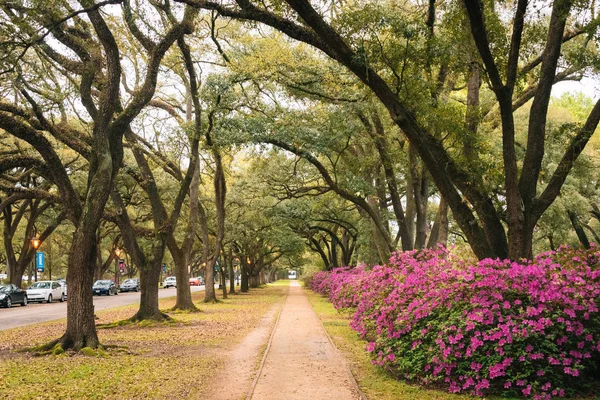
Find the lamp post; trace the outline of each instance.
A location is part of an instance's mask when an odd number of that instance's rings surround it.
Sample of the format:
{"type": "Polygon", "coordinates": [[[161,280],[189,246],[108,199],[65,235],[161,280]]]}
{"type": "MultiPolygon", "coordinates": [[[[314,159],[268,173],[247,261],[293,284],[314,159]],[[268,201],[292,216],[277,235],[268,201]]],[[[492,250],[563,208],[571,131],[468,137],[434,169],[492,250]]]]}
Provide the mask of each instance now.
{"type": "Polygon", "coordinates": [[[240,282],[240,278],[241,262],[240,258],[236,256],[234,259],[233,264],[234,262],[234,278],[236,282],[236,285],[239,286],[240,282]]]}
{"type": "Polygon", "coordinates": [[[35,236],[31,239],[31,246],[33,247],[34,251],[33,263],[34,277],[34,281],[37,282],[37,271],[36,260],[37,250],[39,247],[41,243],[40,239],[35,236]]]}
{"type": "Polygon", "coordinates": [[[122,250],[117,247],[116,249],[115,247],[115,283],[117,286],[118,288],[119,282],[120,262],[120,258],[119,260],[120,255],[122,252],[122,250]]]}

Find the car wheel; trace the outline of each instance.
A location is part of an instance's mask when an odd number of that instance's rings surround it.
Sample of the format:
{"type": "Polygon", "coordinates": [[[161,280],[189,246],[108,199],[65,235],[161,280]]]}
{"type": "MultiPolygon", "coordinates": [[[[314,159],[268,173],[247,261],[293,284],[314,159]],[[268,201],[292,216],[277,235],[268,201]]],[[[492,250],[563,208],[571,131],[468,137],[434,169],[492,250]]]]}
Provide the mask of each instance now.
{"type": "Polygon", "coordinates": [[[65,296],[63,292],[61,295],[60,302],[64,302],[65,300],[65,296]]]}
{"type": "Polygon", "coordinates": [[[115,295],[118,295],[119,294],[117,290],[115,293],[115,295]]]}
{"type": "Polygon", "coordinates": [[[28,302],[28,300],[27,296],[24,296],[22,303],[21,301],[21,306],[27,306],[28,302]]]}
{"type": "Polygon", "coordinates": [[[8,296],[6,303],[6,308],[11,308],[12,304],[11,298],[9,297],[8,296]]]}
{"type": "Polygon", "coordinates": [[[52,295],[49,295],[47,301],[47,303],[52,303],[52,295]]]}

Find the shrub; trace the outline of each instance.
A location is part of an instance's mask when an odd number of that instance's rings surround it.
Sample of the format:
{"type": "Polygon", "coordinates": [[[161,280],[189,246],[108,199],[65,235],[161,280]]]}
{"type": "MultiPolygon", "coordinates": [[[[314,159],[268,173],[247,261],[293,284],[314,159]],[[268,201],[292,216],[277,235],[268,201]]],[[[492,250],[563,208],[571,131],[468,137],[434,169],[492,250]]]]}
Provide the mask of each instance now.
{"type": "Polygon", "coordinates": [[[351,325],[368,342],[367,349],[372,355],[374,363],[387,369],[394,375],[426,384],[443,384],[452,392],[466,392],[478,395],[497,393],[511,396],[518,395],[543,399],[586,391],[598,378],[598,361],[600,353],[600,317],[597,300],[600,294],[600,271],[595,270],[600,253],[563,247],[556,252],[543,253],[530,262],[515,262],[486,259],[477,263],[469,263],[452,256],[444,249],[395,253],[387,266],[336,269],[332,272],[316,274],[311,285],[314,290],[328,296],[337,308],[353,307],[355,311],[351,325]]]}

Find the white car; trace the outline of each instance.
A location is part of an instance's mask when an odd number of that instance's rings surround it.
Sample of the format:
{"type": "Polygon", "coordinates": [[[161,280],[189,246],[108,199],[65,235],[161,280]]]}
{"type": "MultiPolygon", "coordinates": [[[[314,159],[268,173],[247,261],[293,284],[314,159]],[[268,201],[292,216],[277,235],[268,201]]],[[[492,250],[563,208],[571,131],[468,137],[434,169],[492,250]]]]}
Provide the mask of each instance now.
{"type": "Polygon", "coordinates": [[[55,298],[63,302],[66,300],[66,289],[59,283],[55,281],[37,281],[26,291],[29,302],[44,302],[51,303],[55,298]]]}
{"type": "Polygon", "coordinates": [[[164,279],[163,286],[165,289],[171,287],[176,287],[176,277],[171,276],[164,279]]]}

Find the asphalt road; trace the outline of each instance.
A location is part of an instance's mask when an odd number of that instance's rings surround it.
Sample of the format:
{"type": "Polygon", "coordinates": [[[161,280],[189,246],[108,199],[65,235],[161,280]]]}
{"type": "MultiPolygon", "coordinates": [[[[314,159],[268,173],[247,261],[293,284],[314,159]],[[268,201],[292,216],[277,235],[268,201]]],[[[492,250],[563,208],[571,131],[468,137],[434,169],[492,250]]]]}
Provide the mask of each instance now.
{"type": "MultiPolygon", "coordinates": [[[[62,303],[55,301],[52,303],[30,303],[25,307],[18,305],[14,305],[10,309],[0,308],[0,330],[4,330],[17,327],[59,319],[66,318],[67,312],[67,303],[62,303]]],[[[140,293],[129,292],[111,296],[94,296],[94,306],[96,311],[127,305],[139,302],[140,297],[140,293]]],[[[170,297],[176,296],[176,288],[169,288],[167,289],[159,289],[159,298],[170,297]]],[[[204,290],[204,286],[191,286],[192,292],[204,290]]]]}

